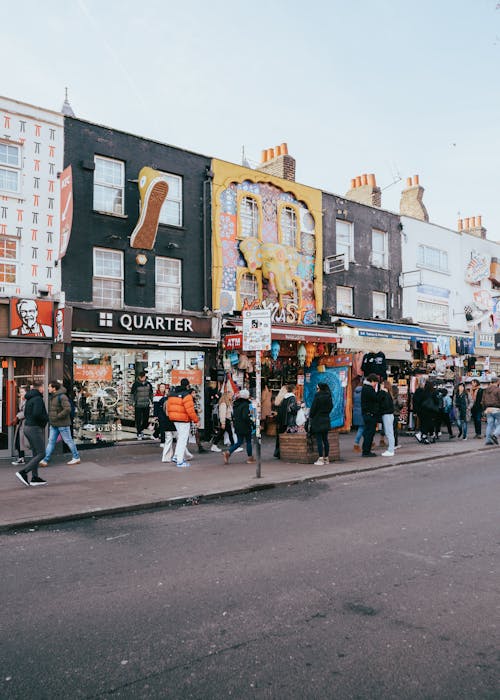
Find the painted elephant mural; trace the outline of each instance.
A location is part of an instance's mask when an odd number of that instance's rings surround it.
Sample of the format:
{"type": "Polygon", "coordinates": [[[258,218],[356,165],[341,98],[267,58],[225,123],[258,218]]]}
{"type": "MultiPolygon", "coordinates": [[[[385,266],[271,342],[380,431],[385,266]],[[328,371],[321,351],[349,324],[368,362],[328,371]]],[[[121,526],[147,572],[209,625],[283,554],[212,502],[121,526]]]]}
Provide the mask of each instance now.
{"type": "Polygon", "coordinates": [[[250,272],[261,269],[263,277],[269,281],[271,291],[277,294],[287,294],[294,291],[294,280],[300,261],[300,255],[293,247],[277,243],[260,242],[257,238],[252,237],[244,240],[240,244],[240,250],[244,257],[250,272]]]}

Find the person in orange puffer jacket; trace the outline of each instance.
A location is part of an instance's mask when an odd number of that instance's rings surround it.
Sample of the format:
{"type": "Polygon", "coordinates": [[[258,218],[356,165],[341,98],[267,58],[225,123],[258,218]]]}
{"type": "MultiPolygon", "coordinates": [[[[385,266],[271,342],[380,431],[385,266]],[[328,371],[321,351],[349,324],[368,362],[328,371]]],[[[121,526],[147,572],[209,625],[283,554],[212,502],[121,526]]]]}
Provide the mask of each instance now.
{"type": "Polygon", "coordinates": [[[190,464],[184,460],[185,453],[189,436],[191,422],[196,424],[200,421],[195,410],[194,403],[188,379],[183,378],[179,387],[175,387],[169,394],[167,400],[167,413],[170,420],[174,422],[177,433],[177,441],[175,453],[172,459],[176,463],[178,467],[190,467],[190,464]]]}

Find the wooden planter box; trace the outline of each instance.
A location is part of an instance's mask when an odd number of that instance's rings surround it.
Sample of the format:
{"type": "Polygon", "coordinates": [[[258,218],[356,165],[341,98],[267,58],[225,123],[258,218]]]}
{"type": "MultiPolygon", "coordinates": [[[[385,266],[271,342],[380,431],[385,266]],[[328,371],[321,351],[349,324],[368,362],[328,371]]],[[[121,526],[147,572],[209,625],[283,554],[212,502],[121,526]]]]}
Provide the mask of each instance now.
{"type": "MultiPolygon", "coordinates": [[[[282,461],[309,464],[313,463],[318,459],[318,455],[315,436],[308,440],[306,433],[282,433],[280,436],[280,457],[282,461]]],[[[340,459],[339,438],[338,430],[331,430],[328,435],[329,439],[330,452],[329,457],[330,462],[338,461],[340,459]]]]}

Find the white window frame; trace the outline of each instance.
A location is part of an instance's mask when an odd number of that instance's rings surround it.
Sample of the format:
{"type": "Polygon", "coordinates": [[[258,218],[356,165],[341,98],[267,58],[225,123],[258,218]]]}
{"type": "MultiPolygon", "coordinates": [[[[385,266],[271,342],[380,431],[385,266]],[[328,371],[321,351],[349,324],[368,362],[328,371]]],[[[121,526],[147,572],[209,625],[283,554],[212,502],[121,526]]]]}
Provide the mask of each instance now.
{"type": "Polygon", "coordinates": [[[182,313],[182,261],[177,259],[164,257],[156,257],[155,264],[155,307],[157,311],[165,313],[182,313]],[[174,282],[169,282],[166,278],[168,273],[161,269],[164,262],[173,267],[171,268],[176,268],[178,281],[174,282]],[[174,292],[175,302],[163,301],[161,298],[163,291],[174,292]],[[161,273],[165,273],[164,277],[161,273]]]}
{"type": "Polygon", "coordinates": [[[417,299],[417,322],[440,326],[449,326],[449,305],[445,303],[440,303],[433,301],[422,299],[417,299]],[[440,317],[438,319],[438,313],[440,317]]]}
{"type": "Polygon", "coordinates": [[[377,229],[372,229],[372,241],[371,264],[372,266],[384,269],[388,269],[389,265],[388,244],[388,232],[377,229]],[[374,242],[378,236],[381,236],[383,243],[382,250],[375,250],[374,242]]]}
{"type": "Polygon", "coordinates": [[[5,278],[8,273],[9,272],[14,274],[14,279],[10,280],[4,279],[0,281],[0,285],[11,284],[16,284],[17,279],[18,263],[19,248],[17,240],[9,237],[0,237],[0,246],[3,244],[10,245],[15,247],[15,253],[14,257],[6,256],[2,255],[2,251],[0,247],[0,274],[5,278]],[[13,268],[8,272],[7,268],[13,268]]]}
{"type": "Polygon", "coordinates": [[[299,248],[298,233],[299,233],[297,212],[294,207],[284,205],[280,209],[280,222],[279,222],[281,234],[281,243],[295,248],[299,248]]]}
{"type": "Polygon", "coordinates": [[[22,146],[9,140],[0,140],[0,146],[6,146],[6,154],[2,155],[2,151],[0,148],[0,175],[5,173],[5,177],[14,175],[16,178],[16,186],[14,190],[12,187],[2,187],[0,178],[0,191],[12,195],[18,195],[21,191],[21,182],[22,146]],[[13,162],[9,156],[9,149],[15,149],[17,152],[16,162],[13,162]]]}
{"type": "Polygon", "coordinates": [[[159,223],[164,225],[182,227],[183,223],[183,177],[166,172],[162,172],[162,174],[168,182],[168,192],[167,197],[160,210],[159,223]]]}
{"type": "Polygon", "coordinates": [[[95,211],[120,216],[124,216],[125,163],[122,161],[95,154],[94,159],[95,168],[94,171],[93,196],[93,207],[95,211]],[[117,181],[104,178],[98,179],[98,163],[110,163],[120,166],[120,176],[117,181]],[[111,208],[107,207],[105,201],[104,203],[97,201],[96,194],[96,188],[103,188],[104,192],[109,195],[113,191],[115,194],[111,208]]]}
{"type": "Polygon", "coordinates": [[[123,308],[123,284],[124,280],[123,271],[123,252],[118,250],[95,247],[93,250],[93,265],[92,294],[93,302],[97,307],[114,308],[123,308]],[[104,270],[100,270],[98,275],[98,260],[99,254],[109,254],[110,261],[119,262],[117,274],[113,269],[104,270]],[[119,297],[114,297],[112,293],[105,295],[106,283],[109,290],[118,290],[119,297]],[[100,290],[96,289],[100,286],[100,290]]]}
{"type": "Polygon", "coordinates": [[[347,315],[352,316],[354,315],[353,298],[353,288],[345,286],[337,285],[336,288],[336,313],[339,315],[347,315]],[[343,294],[350,299],[341,300],[340,297],[343,294]]]}
{"type": "Polygon", "coordinates": [[[249,303],[258,300],[260,290],[257,276],[250,272],[246,272],[241,275],[239,282],[239,295],[242,306],[247,299],[249,303]],[[245,283],[251,283],[253,289],[245,290],[245,283]]]}
{"type": "Polygon", "coordinates": [[[353,223],[337,219],[336,222],[336,236],[335,240],[336,250],[336,255],[344,254],[346,262],[354,262],[354,228],[353,223]],[[339,234],[341,229],[346,233],[346,228],[347,226],[347,232],[348,236],[343,238],[348,238],[348,241],[342,240],[341,242],[339,234]]]}
{"type": "Polygon", "coordinates": [[[384,292],[372,291],[372,318],[384,319],[388,319],[388,294],[384,292]]]}
{"type": "Polygon", "coordinates": [[[256,198],[251,196],[243,196],[239,203],[239,238],[258,237],[259,232],[260,214],[259,204],[256,198]]]}
{"type": "Polygon", "coordinates": [[[424,268],[444,273],[449,273],[449,264],[448,253],[447,251],[423,244],[419,244],[417,254],[417,267],[424,268]],[[438,258],[437,263],[432,261],[432,255],[438,258]]]}

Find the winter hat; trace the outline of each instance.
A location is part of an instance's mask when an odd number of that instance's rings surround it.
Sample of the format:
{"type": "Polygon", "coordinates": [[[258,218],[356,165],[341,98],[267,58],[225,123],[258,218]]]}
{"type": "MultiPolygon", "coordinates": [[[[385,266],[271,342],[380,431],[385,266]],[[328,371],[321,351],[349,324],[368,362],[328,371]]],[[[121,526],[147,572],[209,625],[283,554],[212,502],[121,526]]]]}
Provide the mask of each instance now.
{"type": "Polygon", "coordinates": [[[249,399],[250,395],[248,390],[246,389],[244,389],[239,392],[239,398],[245,399],[249,399]]]}

